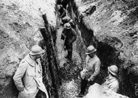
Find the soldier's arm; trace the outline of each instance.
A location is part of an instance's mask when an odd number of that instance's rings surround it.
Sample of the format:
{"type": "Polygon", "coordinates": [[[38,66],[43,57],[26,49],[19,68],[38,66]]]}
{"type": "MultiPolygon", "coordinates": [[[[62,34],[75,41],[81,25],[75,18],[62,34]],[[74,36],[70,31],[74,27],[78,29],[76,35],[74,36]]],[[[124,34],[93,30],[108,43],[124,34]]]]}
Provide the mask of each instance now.
{"type": "Polygon", "coordinates": [[[119,83],[116,81],[112,82],[112,83],[109,87],[109,89],[115,92],[117,92],[119,88],[119,83]]]}
{"type": "Polygon", "coordinates": [[[65,35],[66,31],[64,28],[61,35],[61,39],[63,40],[67,37],[65,35]]]}
{"type": "Polygon", "coordinates": [[[27,63],[24,61],[22,61],[17,69],[17,71],[16,71],[14,76],[13,79],[16,86],[19,91],[23,91],[24,90],[24,86],[22,81],[22,77],[23,77],[27,68],[27,63]]]}
{"type": "Polygon", "coordinates": [[[94,66],[95,69],[93,70],[95,70],[93,74],[91,75],[90,80],[94,80],[97,75],[98,75],[100,71],[100,67],[101,63],[100,61],[97,61],[94,66]]]}

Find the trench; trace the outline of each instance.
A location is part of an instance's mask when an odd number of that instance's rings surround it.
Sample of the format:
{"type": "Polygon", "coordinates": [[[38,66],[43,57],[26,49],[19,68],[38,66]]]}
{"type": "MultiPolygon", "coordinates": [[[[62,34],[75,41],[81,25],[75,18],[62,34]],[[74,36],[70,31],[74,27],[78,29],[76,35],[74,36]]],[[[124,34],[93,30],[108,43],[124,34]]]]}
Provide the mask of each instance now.
{"type": "MultiPolygon", "coordinates": [[[[71,3],[71,15],[74,20],[76,23],[78,27],[81,32],[81,36],[83,39],[84,43],[86,47],[91,44],[95,46],[97,49],[97,54],[100,59],[102,63],[101,71],[99,77],[100,75],[100,79],[98,81],[99,84],[103,83],[104,79],[107,75],[107,67],[113,64],[117,65],[119,69],[119,89],[118,93],[123,94],[121,95],[125,95],[131,98],[137,98],[136,92],[135,89],[137,86],[136,87],[137,82],[137,78],[136,78],[137,76],[133,74],[129,73],[128,75],[128,69],[124,69],[122,66],[125,61],[124,61],[119,58],[120,53],[121,52],[117,50],[109,44],[105,42],[101,42],[97,40],[95,36],[93,34],[93,30],[89,29],[85,24],[83,20],[83,17],[80,17],[80,15],[77,9],[77,7],[74,1],[75,0],[72,0],[71,3]]],[[[95,10],[94,10],[90,13],[92,14],[95,10]]],[[[109,39],[108,41],[110,41],[109,39]]],[[[133,65],[132,63],[131,65],[133,65]]]]}
{"type": "MultiPolygon", "coordinates": [[[[82,17],[79,16],[79,12],[77,10],[77,6],[75,4],[74,0],[73,0],[68,3],[69,4],[68,11],[71,18],[74,21],[76,25],[75,30],[80,33],[85,49],[86,51],[86,47],[92,44],[93,45],[97,48],[98,51],[97,54],[101,61],[103,65],[101,69],[101,71],[99,77],[97,81],[100,85],[101,84],[104,82],[104,79],[107,75],[107,67],[112,64],[114,64],[119,65],[117,64],[121,62],[117,59],[116,59],[118,55],[116,54],[116,50],[109,45],[105,43],[97,41],[93,34],[93,30],[89,29],[85,24],[82,17]]],[[[71,68],[65,68],[61,68],[62,73],[61,74],[64,81],[62,82],[65,82],[63,86],[63,88],[61,88],[61,92],[63,92],[59,95],[63,98],[76,98],[75,95],[79,92],[80,86],[80,79],[76,78],[79,76],[79,72],[83,69],[78,69],[78,71],[74,71],[73,73],[69,72],[73,70],[71,68]],[[67,89],[66,89],[71,82],[73,87],[74,84],[74,86],[71,90],[73,90],[73,94],[70,90],[67,89]],[[76,88],[74,91],[73,88],[76,88]],[[72,95],[74,96],[71,96],[72,95]]],[[[57,3],[58,4],[62,4],[59,0],[57,3]]],[[[70,66],[70,64],[68,64],[67,63],[68,67],[70,66]]],[[[75,66],[75,64],[71,64],[72,65],[75,66]]],[[[63,3],[64,7],[65,6],[64,4],[66,3],[63,3]]],[[[84,56],[84,55],[85,54],[81,55],[84,56]]],[[[82,62],[84,62],[83,60],[82,62]]],[[[94,10],[93,11],[94,13],[94,10]]]]}
{"type": "MultiPolygon", "coordinates": [[[[130,75],[127,74],[127,70],[122,69],[120,65],[124,62],[120,60],[118,56],[119,56],[119,52],[113,47],[106,43],[98,41],[93,34],[93,30],[89,29],[85,24],[83,20],[83,17],[80,17],[77,7],[74,1],[75,0],[63,0],[65,2],[61,3],[61,1],[61,0],[57,0],[57,5],[60,4],[61,4],[65,7],[67,4],[69,5],[68,10],[70,16],[73,20],[76,25],[74,29],[78,32],[79,32],[78,35],[80,36],[80,40],[82,40],[82,44],[78,47],[83,47],[82,51],[80,48],[79,53],[81,59],[81,63],[82,63],[79,67],[73,62],[67,63],[65,59],[64,58],[63,60],[64,56],[63,54],[59,61],[58,54],[57,45],[56,47],[58,37],[61,33],[63,29],[64,28],[58,24],[60,23],[57,23],[57,30],[48,25],[46,18],[44,18],[45,28],[41,28],[40,30],[44,38],[45,42],[44,46],[48,47],[49,48],[45,48],[47,52],[45,58],[48,58],[48,60],[43,62],[44,75],[47,75],[49,81],[46,80],[48,79],[44,79],[44,83],[49,85],[46,86],[49,91],[49,96],[52,98],[76,98],[75,96],[78,92],[80,88],[80,83],[79,85],[80,79],[77,77],[79,77],[79,73],[82,69],[82,68],[84,61],[83,59],[85,58],[83,54],[84,54],[86,47],[92,44],[93,45],[97,48],[97,54],[100,59],[102,63],[101,71],[99,77],[98,83],[101,84],[104,82],[104,79],[107,75],[107,67],[113,64],[117,65],[118,66],[120,70],[119,77],[120,86],[119,93],[125,95],[129,96],[131,98],[135,98],[134,93],[133,95],[134,90],[133,87],[127,85],[131,85],[130,79],[133,75],[130,74],[130,75]],[[47,65],[49,66],[44,66],[47,65]]],[[[62,46],[63,48],[62,43],[59,43],[57,44],[62,46]]],[[[57,17],[57,22],[59,22],[59,17],[57,17]]],[[[62,49],[62,47],[60,50],[61,53],[62,49]]]]}
{"type": "MultiPolygon", "coordinates": [[[[99,82],[98,82],[99,84],[103,83],[104,79],[107,75],[107,67],[113,64],[117,65],[119,69],[119,89],[118,93],[125,95],[131,98],[137,98],[137,95],[135,90],[137,87],[137,81],[138,81],[136,77],[138,76],[131,73],[128,74],[128,69],[124,69],[123,67],[124,61],[119,58],[120,52],[121,51],[116,50],[113,46],[105,42],[101,42],[97,40],[95,36],[93,34],[93,30],[88,28],[85,24],[83,20],[83,17],[80,17],[80,15],[77,9],[77,7],[74,1],[75,0],[72,0],[70,4],[71,5],[70,14],[72,18],[73,18],[77,25],[81,33],[81,38],[82,36],[85,45],[87,48],[87,46],[92,44],[93,45],[97,48],[97,54],[100,59],[102,63],[101,71],[99,76],[100,76],[99,82]]],[[[90,13],[92,14],[95,10],[94,10],[90,13]]],[[[132,65],[133,67],[133,63],[129,63],[132,65]]],[[[109,39],[108,41],[110,41],[109,39]]]]}

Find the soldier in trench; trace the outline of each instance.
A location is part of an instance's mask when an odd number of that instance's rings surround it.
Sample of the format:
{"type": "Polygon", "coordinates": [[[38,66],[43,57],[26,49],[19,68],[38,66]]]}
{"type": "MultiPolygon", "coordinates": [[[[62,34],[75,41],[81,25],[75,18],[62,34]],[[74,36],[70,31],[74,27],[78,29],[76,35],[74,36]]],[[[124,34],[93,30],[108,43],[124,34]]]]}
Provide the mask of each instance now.
{"type": "Polygon", "coordinates": [[[34,45],[31,49],[30,53],[21,61],[17,70],[15,73],[14,77],[13,78],[14,82],[16,86],[19,91],[18,98],[35,98],[38,92],[38,91],[42,91],[44,94],[45,92],[46,98],[49,98],[48,93],[45,87],[45,86],[42,81],[42,68],[41,64],[40,59],[44,53],[45,52],[40,46],[36,45],[34,45]]]}
{"type": "Polygon", "coordinates": [[[73,44],[73,43],[76,39],[77,38],[75,30],[71,27],[70,23],[66,23],[65,25],[64,23],[64,28],[62,33],[61,38],[62,39],[65,41],[64,44],[64,49],[68,51],[68,53],[66,57],[70,62],[72,58],[73,44]]]}
{"type": "Polygon", "coordinates": [[[59,17],[62,18],[66,16],[66,9],[64,8],[63,7],[60,3],[58,6],[57,4],[57,8],[59,13],[59,17]]]}
{"type": "Polygon", "coordinates": [[[85,94],[86,89],[88,85],[88,84],[93,85],[96,81],[97,75],[99,74],[100,70],[101,62],[99,58],[97,57],[96,53],[97,49],[94,49],[96,48],[92,45],[91,45],[87,47],[87,51],[86,52],[87,56],[85,61],[86,61],[85,65],[86,64],[84,68],[83,69],[80,74],[81,76],[81,88],[80,93],[76,96],[79,97],[83,97],[85,94]]]}
{"type": "Polygon", "coordinates": [[[119,88],[118,76],[117,78],[118,74],[118,67],[116,65],[112,65],[108,67],[108,76],[106,77],[106,81],[101,85],[103,86],[105,91],[110,90],[115,91],[113,92],[117,92],[119,88]]]}
{"type": "Polygon", "coordinates": [[[117,94],[118,88],[119,90],[119,84],[118,79],[117,75],[118,77],[118,67],[116,65],[112,65],[108,67],[108,75],[105,79],[105,82],[101,85],[95,83],[95,84],[89,87],[89,89],[88,94],[83,98],[91,98],[92,95],[93,97],[94,98],[129,98],[120,94],[117,94]]]}

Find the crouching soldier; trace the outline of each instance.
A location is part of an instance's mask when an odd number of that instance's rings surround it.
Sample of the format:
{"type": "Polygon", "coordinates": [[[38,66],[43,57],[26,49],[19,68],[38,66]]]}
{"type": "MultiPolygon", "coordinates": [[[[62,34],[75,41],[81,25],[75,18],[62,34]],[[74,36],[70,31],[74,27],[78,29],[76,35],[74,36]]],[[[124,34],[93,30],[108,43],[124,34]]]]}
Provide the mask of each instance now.
{"type": "Polygon", "coordinates": [[[117,78],[118,74],[118,67],[116,65],[112,65],[108,67],[108,75],[106,79],[106,80],[102,85],[104,89],[104,91],[106,91],[110,90],[116,92],[118,91],[119,87],[119,83],[117,78]]]}
{"type": "Polygon", "coordinates": [[[40,90],[45,93],[46,97],[47,98],[49,98],[48,93],[45,87],[45,86],[42,81],[42,67],[40,61],[40,59],[42,55],[45,51],[39,46],[38,45],[34,45],[31,49],[30,53],[21,61],[17,70],[15,73],[15,74],[13,78],[14,82],[16,86],[19,91],[18,98],[35,98],[39,90],[40,90]]]}
{"type": "Polygon", "coordinates": [[[76,96],[79,97],[83,97],[85,95],[85,91],[88,85],[88,84],[92,84],[91,85],[95,83],[95,80],[100,71],[100,68],[101,64],[100,60],[97,56],[96,54],[96,50],[93,45],[89,45],[91,46],[88,46],[86,54],[87,54],[86,60],[84,61],[86,61],[86,65],[85,66],[81,72],[81,88],[80,93],[76,96]]]}
{"type": "Polygon", "coordinates": [[[64,45],[64,49],[68,51],[68,54],[66,58],[68,58],[68,60],[71,60],[72,56],[73,44],[73,43],[76,39],[77,38],[75,30],[72,28],[71,27],[70,23],[66,23],[65,25],[64,23],[64,27],[61,37],[61,39],[65,40],[64,45]]]}

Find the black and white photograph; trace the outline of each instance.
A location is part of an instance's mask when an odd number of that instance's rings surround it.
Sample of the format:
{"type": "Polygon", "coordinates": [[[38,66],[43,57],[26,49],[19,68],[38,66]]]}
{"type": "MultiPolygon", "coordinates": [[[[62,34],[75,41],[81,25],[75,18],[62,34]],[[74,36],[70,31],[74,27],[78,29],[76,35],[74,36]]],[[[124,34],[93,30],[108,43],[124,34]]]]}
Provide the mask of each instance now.
{"type": "Polygon", "coordinates": [[[0,98],[138,98],[138,0],[0,0],[0,98]]]}

